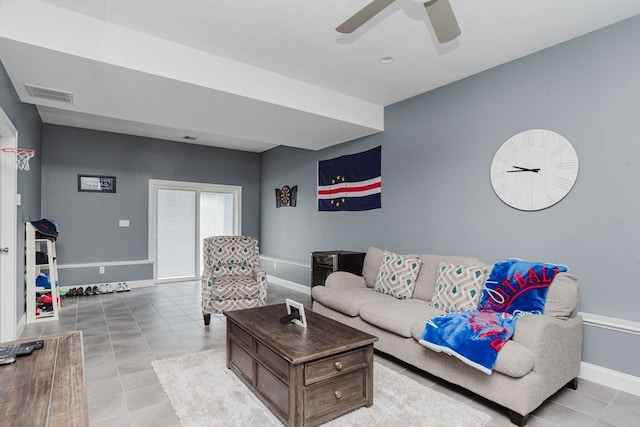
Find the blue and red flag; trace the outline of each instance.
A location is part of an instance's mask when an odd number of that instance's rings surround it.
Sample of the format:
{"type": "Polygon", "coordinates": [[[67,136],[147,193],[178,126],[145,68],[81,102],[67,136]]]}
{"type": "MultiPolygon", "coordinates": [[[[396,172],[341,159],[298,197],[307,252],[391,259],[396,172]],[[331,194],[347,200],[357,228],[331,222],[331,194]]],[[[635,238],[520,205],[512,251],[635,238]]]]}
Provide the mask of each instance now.
{"type": "Polygon", "coordinates": [[[381,208],[381,145],[365,152],[335,158],[318,162],[318,185],[317,190],[319,211],[357,211],[381,208]]]}

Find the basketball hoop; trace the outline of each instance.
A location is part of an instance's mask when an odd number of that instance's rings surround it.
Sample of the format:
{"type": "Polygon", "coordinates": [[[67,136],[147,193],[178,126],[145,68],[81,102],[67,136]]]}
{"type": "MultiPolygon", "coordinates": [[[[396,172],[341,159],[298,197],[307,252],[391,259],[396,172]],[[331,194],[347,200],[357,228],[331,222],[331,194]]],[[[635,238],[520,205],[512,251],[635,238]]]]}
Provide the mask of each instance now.
{"type": "Polygon", "coordinates": [[[2,148],[2,151],[7,155],[16,157],[16,165],[19,170],[29,170],[29,160],[34,156],[36,152],[34,149],[20,148],[2,148]]]}

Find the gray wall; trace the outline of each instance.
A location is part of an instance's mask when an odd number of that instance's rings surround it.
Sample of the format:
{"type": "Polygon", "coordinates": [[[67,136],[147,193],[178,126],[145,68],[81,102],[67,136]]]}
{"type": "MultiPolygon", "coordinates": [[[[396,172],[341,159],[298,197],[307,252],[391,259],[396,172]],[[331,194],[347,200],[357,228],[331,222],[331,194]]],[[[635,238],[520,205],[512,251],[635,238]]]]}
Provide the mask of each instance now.
{"type": "Polygon", "coordinates": [[[41,151],[41,119],[36,109],[33,105],[21,103],[6,72],[4,66],[0,61],[0,105],[18,132],[18,138],[17,142],[19,147],[35,149],[37,152],[36,156],[29,161],[30,171],[17,171],[17,190],[21,197],[21,205],[17,207],[17,268],[16,272],[17,282],[17,315],[19,320],[25,311],[24,254],[25,227],[24,222],[40,218],[40,187],[41,151]]]}
{"type": "MultiPolygon", "coordinates": [[[[510,257],[565,263],[580,278],[580,311],[640,322],[640,287],[636,281],[640,274],[640,89],[640,17],[634,18],[391,106],[385,109],[385,132],[317,152],[281,147],[262,153],[262,189],[261,233],[263,255],[308,263],[310,251],[332,249],[365,250],[370,245],[403,253],[432,253],[476,256],[490,263],[510,257]],[[558,204],[540,212],[524,212],[510,208],[497,198],[489,181],[489,167],[496,149],[511,136],[531,127],[557,131],[573,143],[580,160],[580,173],[574,189],[558,204]],[[316,212],[316,161],[364,150],[382,144],[382,209],[365,212],[316,212]],[[275,208],[274,189],[286,185],[299,185],[298,208],[275,208]]],[[[587,340],[583,360],[640,377],[640,366],[617,352],[588,351],[599,344],[587,340]]],[[[613,337],[605,342],[637,350],[637,336],[613,337]]],[[[585,340],[597,334],[586,330],[585,340]]],[[[280,271],[270,271],[271,275],[280,276],[280,271]]]]}
{"type": "MultiPolygon", "coordinates": [[[[44,124],[43,129],[42,216],[56,220],[60,225],[60,236],[57,242],[58,264],[80,264],[148,260],[148,179],[156,179],[236,185],[242,186],[242,233],[259,236],[259,191],[260,159],[257,153],[228,150],[62,126],[44,124]],[[77,192],[77,174],[116,176],[116,194],[77,192]],[[125,228],[117,226],[120,219],[130,220],[130,227],[125,228]]],[[[134,265],[107,266],[104,274],[98,274],[98,268],[60,269],[60,285],[153,279],[153,270],[149,264],[134,265]]]]}

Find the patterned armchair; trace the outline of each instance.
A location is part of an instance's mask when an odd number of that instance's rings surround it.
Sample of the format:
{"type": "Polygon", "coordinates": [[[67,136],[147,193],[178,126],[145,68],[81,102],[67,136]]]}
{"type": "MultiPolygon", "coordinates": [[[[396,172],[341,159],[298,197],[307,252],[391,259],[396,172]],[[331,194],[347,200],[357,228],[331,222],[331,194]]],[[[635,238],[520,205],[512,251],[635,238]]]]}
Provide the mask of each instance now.
{"type": "Polygon", "coordinates": [[[266,272],[260,268],[258,240],[252,237],[238,236],[212,236],[204,239],[204,271],[202,279],[202,307],[205,325],[209,325],[211,313],[221,313],[232,310],[262,306],[266,305],[267,289],[267,283],[266,272]]]}

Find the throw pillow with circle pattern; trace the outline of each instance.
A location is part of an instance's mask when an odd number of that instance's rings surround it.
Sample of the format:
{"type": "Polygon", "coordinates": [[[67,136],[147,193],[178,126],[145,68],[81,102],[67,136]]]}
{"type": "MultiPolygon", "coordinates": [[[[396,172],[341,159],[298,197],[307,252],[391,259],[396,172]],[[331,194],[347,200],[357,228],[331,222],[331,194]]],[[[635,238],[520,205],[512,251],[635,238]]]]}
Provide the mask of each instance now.
{"type": "Polygon", "coordinates": [[[399,299],[408,299],[412,297],[415,284],[421,265],[421,261],[418,256],[406,255],[400,255],[389,251],[385,251],[379,269],[374,289],[379,292],[388,294],[399,299]]]}
{"type": "Polygon", "coordinates": [[[473,310],[477,309],[483,289],[487,268],[482,266],[466,266],[450,264],[440,262],[438,266],[435,289],[431,302],[432,306],[447,313],[473,310]]]}

